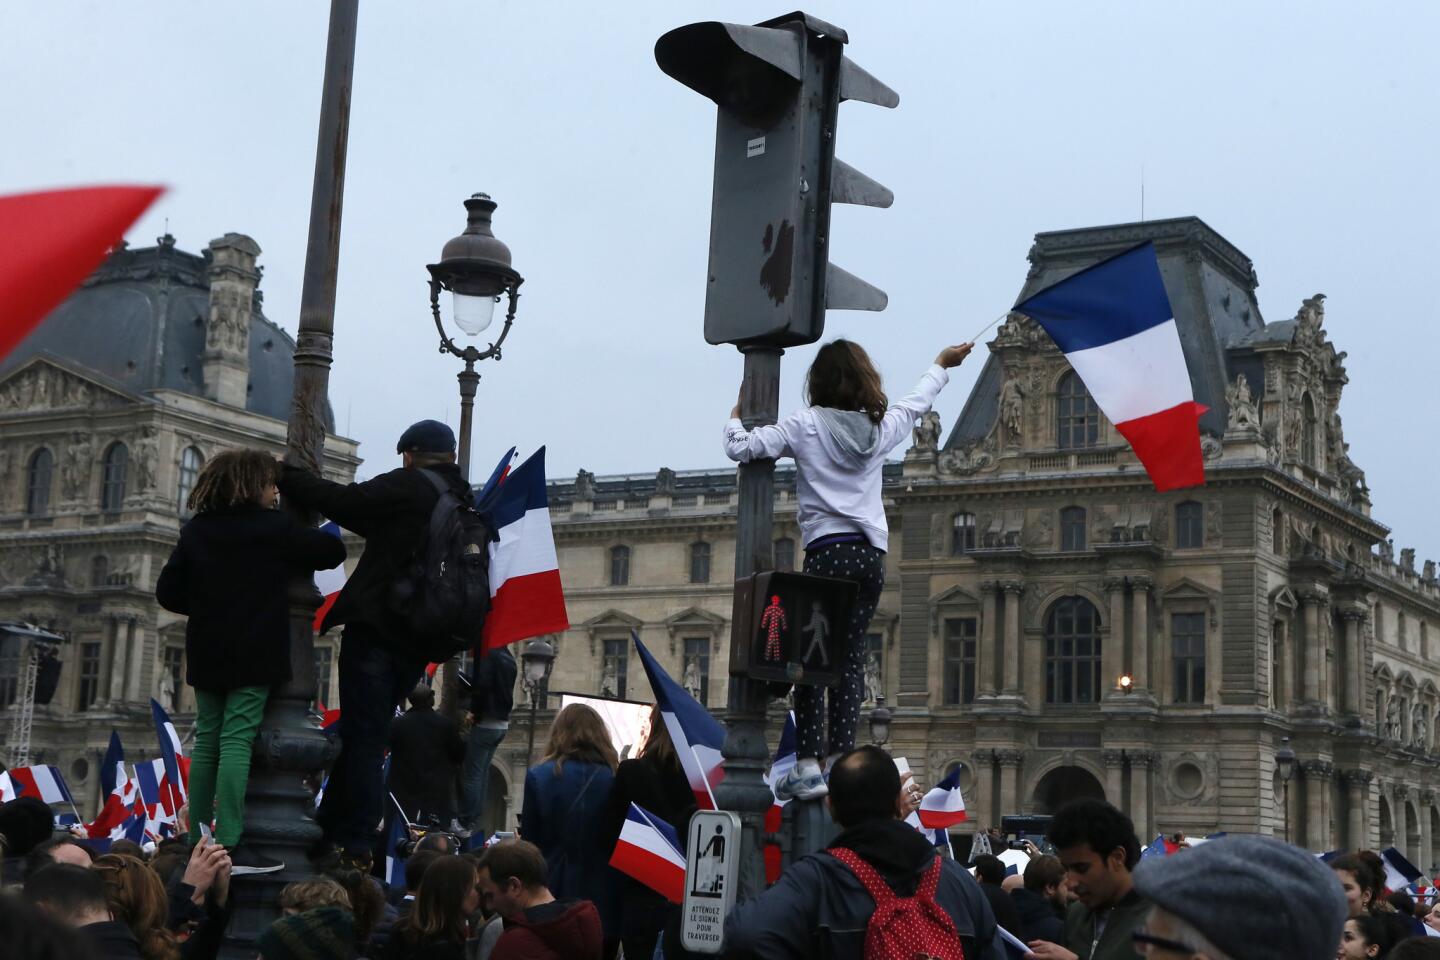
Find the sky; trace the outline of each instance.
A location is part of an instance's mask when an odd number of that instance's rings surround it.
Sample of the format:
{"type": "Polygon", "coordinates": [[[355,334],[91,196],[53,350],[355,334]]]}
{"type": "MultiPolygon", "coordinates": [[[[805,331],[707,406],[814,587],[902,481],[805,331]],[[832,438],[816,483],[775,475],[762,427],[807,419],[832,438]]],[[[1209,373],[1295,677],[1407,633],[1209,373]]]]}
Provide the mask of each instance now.
{"type": "MultiPolygon", "coordinates": [[[[1325,292],[1329,336],[1347,356],[1350,383],[1341,408],[1352,457],[1367,472],[1377,519],[1395,529],[1396,543],[1440,560],[1440,513],[1432,505],[1440,448],[1435,441],[1436,265],[1440,261],[1439,64],[1427,39],[1440,35],[1440,4],[1314,2],[864,3],[831,1],[807,11],[849,31],[849,55],[901,95],[898,110],[851,102],[841,106],[836,154],[896,192],[891,210],[837,206],[831,227],[833,261],[889,292],[885,313],[830,313],[825,332],[865,343],[894,393],[904,393],[942,346],[968,337],[1015,302],[1035,232],[1138,220],[1147,219],[1198,215],[1254,260],[1266,322],[1291,318],[1304,297],[1325,292]]],[[[458,423],[457,359],[438,353],[424,268],[464,225],[463,198],[485,190],[499,203],[494,226],[526,280],[503,361],[484,363],[475,414],[475,473],[513,444],[524,454],[544,444],[551,477],[725,467],[719,436],[742,372],[736,350],[705,345],[702,330],[715,106],[659,72],[652,45],[664,31],[700,19],[755,23],[790,8],[750,2],[369,2],[361,3],[344,206],[331,395],[339,431],[360,441],[366,476],[395,466],[393,442],[408,423],[428,416],[458,423]]],[[[0,24],[0,92],[6,136],[0,155],[0,192],[102,182],[163,182],[170,191],[129,233],[131,245],[147,245],[167,230],[190,252],[230,230],[260,243],[266,315],[293,333],[300,299],[328,10],[320,1],[228,3],[57,1],[9,5],[0,24]]],[[[960,370],[936,405],[949,431],[983,362],[983,349],[960,370]]],[[[786,352],[781,410],[795,407],[813,345],[786,352]]]]}

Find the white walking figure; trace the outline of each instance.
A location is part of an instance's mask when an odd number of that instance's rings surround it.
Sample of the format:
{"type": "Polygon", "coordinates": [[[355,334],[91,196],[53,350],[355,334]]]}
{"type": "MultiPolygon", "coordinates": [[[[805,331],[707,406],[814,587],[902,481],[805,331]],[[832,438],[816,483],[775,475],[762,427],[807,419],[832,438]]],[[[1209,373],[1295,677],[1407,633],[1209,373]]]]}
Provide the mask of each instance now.
{"type": "Polygon", "coordinates": [[[814,601],[812,605],[811,615],[808,623],[801,632],[811,634],[811,640],[802,658],[803,663],[810,663],[818,649],[819,660],[822,666],[828,666],[829,662],[825,644],[830,630],[828,620],[819,601],[814,601]]]}

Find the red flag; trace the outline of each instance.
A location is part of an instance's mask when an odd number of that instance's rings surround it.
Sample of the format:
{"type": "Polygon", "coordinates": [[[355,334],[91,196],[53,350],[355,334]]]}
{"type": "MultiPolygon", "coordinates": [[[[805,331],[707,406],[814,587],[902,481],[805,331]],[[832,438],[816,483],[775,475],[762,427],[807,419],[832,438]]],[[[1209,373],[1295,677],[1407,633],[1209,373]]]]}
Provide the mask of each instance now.
{"type": "Polygon", "coordinates": [[[118,186],[71,189],[0,196],[0,359],[4,357],[98,267],[125,232],[164,190],[158,187],[118,186]]]}

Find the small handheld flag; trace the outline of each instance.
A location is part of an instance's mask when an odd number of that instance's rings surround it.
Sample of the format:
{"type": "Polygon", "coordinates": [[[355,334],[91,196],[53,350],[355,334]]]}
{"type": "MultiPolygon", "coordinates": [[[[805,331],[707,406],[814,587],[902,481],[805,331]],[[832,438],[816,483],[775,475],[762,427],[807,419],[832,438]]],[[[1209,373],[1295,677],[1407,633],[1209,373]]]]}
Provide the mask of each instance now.
{"type": "Polygon", "coordinates": [[[677,904],[683,902],[686,864],[676,833],[669,823],[631,802],[609,864],[677,904]]]}
{"type": "Polygon", "coordinates": [[[187,796],[188,774],[188,761],[184,756],[179,735],[164,708],[152,697],[151,702],[152,716],[156,729],[160,752],[160,759],[164,762],[165,781],[161,786],[164,793],[168,794],[166,805],[167,811],[172,812],[185,804],[187,796]]]}
{"type": "Polygon", "coordinates": [[[1392,846],[1385,849],[1380,855],[1384,866],[1386,888],[1393,892],[1403,890],[1424,876],[1399,850],[1392,846]]]}
{"type": "Polygon", "coordinates": [[[962,792],[959,784],[960,770],[958,767],[928,792],[922,800],[918,812],[919,821],[925,827],[931,829],[946,829],[967,819],[962,792]]]}
{"type": "Polygon", "coordinates": [[[722,750],[725,737],[724,727],[701,704],[667,674],[632,630],[632,638],[688,781],[701,809],[713,809],[709,797],[710,788],[722,778],[722,750]]]}
{"type": "MultiPolygon", "coordinates": [[[[313,622],[313,629],[317,632],[321,632],[324,619],[334,605],[347,580],[347,575],[344,562],[329,570],[315,571],[314,582],[322,598],[322,602],[316,611],[313,622]]],[[[318,529],[337,538],[342,538],[341,528],[332,521],[327,521],[318,529]]]]}

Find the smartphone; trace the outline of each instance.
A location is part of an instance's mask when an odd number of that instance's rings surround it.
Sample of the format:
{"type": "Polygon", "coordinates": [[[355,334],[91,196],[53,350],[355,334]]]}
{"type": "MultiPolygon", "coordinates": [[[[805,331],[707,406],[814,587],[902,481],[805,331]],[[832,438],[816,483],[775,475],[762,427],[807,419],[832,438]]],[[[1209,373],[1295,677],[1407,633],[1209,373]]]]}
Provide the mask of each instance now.
{"type": "Polygon", "coordinates": [[[209,825],[202,823],[199,827],[199,831],[202,843],[214,843],[211,829],[209,825]]]}

